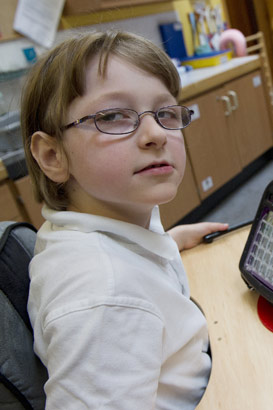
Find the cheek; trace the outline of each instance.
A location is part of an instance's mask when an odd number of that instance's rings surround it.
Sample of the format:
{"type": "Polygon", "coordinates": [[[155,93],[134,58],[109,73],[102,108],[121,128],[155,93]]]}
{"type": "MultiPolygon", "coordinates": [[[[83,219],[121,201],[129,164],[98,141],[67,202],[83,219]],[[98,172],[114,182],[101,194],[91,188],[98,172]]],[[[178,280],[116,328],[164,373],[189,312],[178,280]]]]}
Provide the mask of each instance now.
{"type": "Polygon", "coordinates": [[[83,145],[80,150],[70,151],[70,171],[74,178],[80,183],[103,186],[110,185],[110,187],[118,184],[128,173],[128,169],[130,169],[130,162],[129,155],[127,155],[117,146],[105,146],[101,148],[96,147],[97,146],[83,145]]]}
{"type": "Polygon", "coordinates": [[[183,138],[181,139],[176,139],[173,144],[172,151],[173,149],[173,154],[178,172],[181,176],[181,178],[183,177],[185,169],[186,163],[186,152],[185,148],[184,139],[183,138]]]}

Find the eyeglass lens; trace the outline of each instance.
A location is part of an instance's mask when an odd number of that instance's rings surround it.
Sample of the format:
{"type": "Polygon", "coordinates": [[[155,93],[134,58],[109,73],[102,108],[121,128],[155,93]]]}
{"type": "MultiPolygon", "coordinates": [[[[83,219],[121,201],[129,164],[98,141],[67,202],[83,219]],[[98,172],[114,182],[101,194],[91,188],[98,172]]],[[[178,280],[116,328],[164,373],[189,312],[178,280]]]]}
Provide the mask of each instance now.
{"type": "MultiPolygon", "coordinates": [[[[95,119],[97,128],[102,132],[112,134],[124,134],[132,132],[139,126],[139,114],[133,110],[127,109],[114,109],[112,110],[105,110],[96,114],[95,119]]],[[[190,124],[191,120],[191,114],[187,107],[179,106],[170,106],[168,107],[164,107],[158,110],[155,115],[157,121],[163,128],[176,130],[184,128],[190,124]]]]}
{"type": "Polygon", "coordinates": [[[121,110],[113,109],[115,110],[106,110],[102,112],[97,113],[95,119],[96,125],[99,130],[106,133],[115,134],[119,134],[128,133],[133,131],[137,128],[139,121],[138,114],[134,111],[129,109],[125,109],[121,110]]]}
{"type": "Polygon", "coordinates": [[[157,117],[159,122],[164,128],[169,129],[174,129],[172,130],[185,128],[190,123],[191,119],[190,113],[188,109],[186,107],[180,106],[170,106],[168,107],[164,107],[160,109],[157,113],[157,117]]]}

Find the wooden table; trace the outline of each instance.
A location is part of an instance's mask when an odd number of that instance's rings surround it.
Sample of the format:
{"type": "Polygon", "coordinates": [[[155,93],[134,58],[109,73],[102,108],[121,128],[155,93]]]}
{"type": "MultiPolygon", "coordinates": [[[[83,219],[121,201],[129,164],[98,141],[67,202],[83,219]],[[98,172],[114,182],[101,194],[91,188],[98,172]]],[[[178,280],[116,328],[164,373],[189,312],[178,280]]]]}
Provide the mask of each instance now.
{"type": "Polygon", "coordinates": [[[207,389],[197,409],[202,410],[272,410],[273,406],[273,334],[262,325],[257,313],[257,307],[258,295],[254,292],[250,292],[241,278],[238,266],[241,254],[248,236],[249,228],[247,227],[223,236],[210,244],[202,244],[195,248],[181,253],[182,257],[189,279],[192,297],[200,304],[207,318],[211,344],[213,365],[211,375],[207,389]]]}

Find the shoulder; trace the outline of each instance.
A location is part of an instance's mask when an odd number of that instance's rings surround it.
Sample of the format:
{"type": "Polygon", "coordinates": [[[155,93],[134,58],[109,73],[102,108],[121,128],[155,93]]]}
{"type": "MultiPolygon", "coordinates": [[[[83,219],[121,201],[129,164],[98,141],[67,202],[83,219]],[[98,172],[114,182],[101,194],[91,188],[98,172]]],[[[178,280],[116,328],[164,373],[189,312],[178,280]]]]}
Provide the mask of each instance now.
{"type": "MultiPolygon", "coordinates": [[[[54,307],[67,305],[70,310],[71,301],[88,301],[92,299],[92,303],[96,304],[98,299],[100,303],[107,299],[122,296],[130,297],[135,300],[144,299],[142,286],[138,285],[142,272],[148,271],[142,264],[137,263],[139,257],[132,249],[132,244],[124,243],[117,238],[100,232],[92,232],[86,233],[75,231],[61,231],[41,234],[37,241],[36,254],[30,264],[30,299],[45,306],[49,304],[54,307]]],[[[115,303],[121,301],[116,299],[115,303]]]]}

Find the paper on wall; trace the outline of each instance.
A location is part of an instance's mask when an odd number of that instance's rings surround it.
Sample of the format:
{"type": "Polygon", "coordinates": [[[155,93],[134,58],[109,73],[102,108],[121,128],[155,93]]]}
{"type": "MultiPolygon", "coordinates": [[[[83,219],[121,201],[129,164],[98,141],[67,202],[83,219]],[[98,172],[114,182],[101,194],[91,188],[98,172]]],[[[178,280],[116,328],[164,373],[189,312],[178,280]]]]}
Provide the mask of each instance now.
{"type": "Polygon", "coordinates": [[[47,48],[51,47],[54,41],[62,11],[64,6],[65,0],[19,0],[16,11],[13,26],[14,30],[26,36],[41,45],[47,48]]]}

